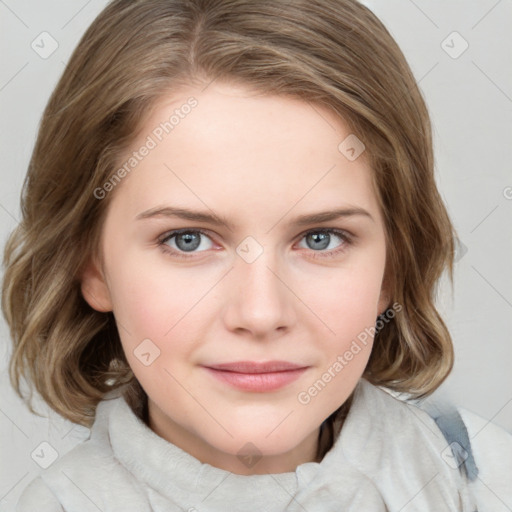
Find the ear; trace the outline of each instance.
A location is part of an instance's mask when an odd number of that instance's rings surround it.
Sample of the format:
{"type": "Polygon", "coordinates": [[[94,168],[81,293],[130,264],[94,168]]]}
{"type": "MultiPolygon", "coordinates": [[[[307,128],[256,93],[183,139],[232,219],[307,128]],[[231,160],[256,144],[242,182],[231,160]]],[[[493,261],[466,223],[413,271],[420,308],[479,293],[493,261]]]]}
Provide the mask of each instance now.
{"type": "Polygon", "coordinates": [[[110,294],[104,275],[98,262],[93,257],[89,262],[84,269],[81,275],[81,291],[84,298],[89,305],[94,309],[101,312],[105,312],[112,311],[112,304],[110,294]]]}

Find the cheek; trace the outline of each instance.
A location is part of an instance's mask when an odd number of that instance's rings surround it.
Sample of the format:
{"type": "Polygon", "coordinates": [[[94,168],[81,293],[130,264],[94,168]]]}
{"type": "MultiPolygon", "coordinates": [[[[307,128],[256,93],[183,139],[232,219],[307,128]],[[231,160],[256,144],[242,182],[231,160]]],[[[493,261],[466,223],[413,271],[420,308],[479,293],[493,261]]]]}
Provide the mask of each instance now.
{"type": "Polygon", "coordinates": [[[180,379],[186,378],[190,367],[181,363],[185,361],[193,361],[195,351],[211,325],[216,314],[215,305],[209,298],[209,292],[219,280],[219,276],[210,269],[202,272],[197,268],[172,268],[160,255],[156,258],[145,258],[139,254],[130,255],[125,252],[125,257],[119,260],[119,264],[111,267],[111,282],[116,285],[111,288],[114,312],[123,348],[129,364],[138,380],[146,390],[156,390],[167,389],[173,382],[169,375],[179,374],[180,379]]]}
{"type": "Polygon", "coordinates": [[[164,339],[187,321],[189,313],[208,291],[211,286],[212,277],[198,275],[197,269],[173,269],[168,265],[162,265],[160,256],[156,258],[148,258],[144,263],[140,257],[125,258],[120,264],[116,265],[111,276],[111,281],[116,284],[111,288],[112,299],[116,320],[125,326],[127,332],[136,337],[164,339]]]}
{"type": "Polygon", "coordinates": [[[374,326],[378,315],[378,303],[380,295],[380,286],[375,282],[356,279],[355,281],[343,282],[343,289],[339,292],[336,304],[331,310],[333,329],[342,339],[344,343],[356,337],[370,327],[374,326]]]}
{"type": "Polygon", "coordinates": [[[317,280],[316,284],[323,283],[323,287],[309,285],[302,289],[302,293],[309,298],[309,305],[316,315],[315,322],[317,332],[322,329],[322,335],[315,336],[317,349],[321,355],[319,363],[314,373],[297,396],[298,402],[310,412],[317,411],[318,416],[327,415],[338,407],[348,398],[364,371],[372,350],[375,324],[377,319],[383,269],[383,263],[379,262],[366,266],[362,265],[355,268],[334,273],[331,268],[329,280],[317,280]]]}
{"type": "MultiPolygon", "coordinates": [[[[173,396],[180,387],[173,387],[172,376],[181,361],[191,359],[196,344],[197,332],[200,327],[200,320],[195,312],[202,308],[195,307],[208,289],[207,284],[198,279],[193,279],[181,272],[162,272],[157,264],[146,263],[142,265],[133,259],[126,259],[115,268],[111,281],[116,283],[112,293],[114,313],[123,348],[128,362],[136,377],[148,394],[158,396],[174,389],[173,396]]],[[[180,373],[180,380],[187,376],[180,373]]],[[[204,322],[204,310],[201,310],[204,322]]]]}
{"type": "Polygon", "coordinates": [[[325,277],[306,284],[302,287],[301,296],[307,298],[307,305],[317,318],[321,320],[328,329],[332,343],[342,346],[367,328],[375,325],[377,319],[383,271],[383,265],[377,264],[369,267],[364,266],[336,271],[329,269],[329,273],[325,277]]]}

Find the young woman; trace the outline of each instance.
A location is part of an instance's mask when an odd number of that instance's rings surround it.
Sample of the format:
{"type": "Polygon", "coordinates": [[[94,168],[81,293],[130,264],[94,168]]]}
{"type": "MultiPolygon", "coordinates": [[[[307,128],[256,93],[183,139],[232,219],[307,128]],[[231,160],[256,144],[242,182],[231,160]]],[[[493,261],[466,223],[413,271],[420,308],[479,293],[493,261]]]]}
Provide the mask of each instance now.
{"type": "Polygon", "coordinates": [[[275,1],[218,0],[113,0],[91,25],[74,53],[45,111],[23,193],[23,219],[6,246],[3,309],[15,342],[10,373],[18,391],[22,377],[31,382],[49,405],[66,419],[92,427],[91,437],[55,463],[24,491],[18,510],[71,511],[257,510],[276,511],[474,511],[486,503],[473,489],[478,472],[464,424],[452,413],[434,419],[422,409],[385,391],[402,392],[412,399],[428,396],[445,380],[454,362],[450,336],[434,305],[434,286],[453,261],[453,229],[434,182],[431,131],[427,110],[405,58],[385,28],[368,9],[353,0],[275,1]]]}

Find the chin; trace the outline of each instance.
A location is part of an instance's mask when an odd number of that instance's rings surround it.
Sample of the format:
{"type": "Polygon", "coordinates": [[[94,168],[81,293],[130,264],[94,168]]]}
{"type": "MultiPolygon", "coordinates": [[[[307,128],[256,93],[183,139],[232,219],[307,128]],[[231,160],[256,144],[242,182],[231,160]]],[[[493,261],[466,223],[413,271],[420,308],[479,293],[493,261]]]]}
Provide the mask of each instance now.
{"type": "Polygon", "coordinates": [[[255,428],[253,424],[246,427],[235,430],[229,430],[233,437],[225,436],[223,440],[215,439],[206,440],[209,444],[214,446],[218,450],[228,454],[238,456],[252,453],[255,455],[268,457],[284,455],[296,449],[308,436],[313,434],[314,428],[310,431],[298,431],[296,427],[288,428],[279,427],[273,432],[275,425],[272,427],[265,426],[260,428],[255,428]],[[277,434],[278,429],[282,430],[277,434]]]}

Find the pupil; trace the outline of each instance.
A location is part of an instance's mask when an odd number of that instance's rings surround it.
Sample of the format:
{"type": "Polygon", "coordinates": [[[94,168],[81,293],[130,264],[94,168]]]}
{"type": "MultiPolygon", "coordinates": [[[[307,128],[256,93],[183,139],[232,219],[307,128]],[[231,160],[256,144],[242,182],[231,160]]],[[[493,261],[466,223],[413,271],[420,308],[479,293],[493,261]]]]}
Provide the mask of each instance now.
{"type": "Polygon", "coordinates": [[[329,246],[330,238],[330,233],[315,233],[308,235],[308,245],[310,246],[310,248],[318,250],[324,249],[329,246]],[[309,242],[312,242],[311,245],[309,242]]]}
{"type": "Polygon", "coordinates": [[[200,242],[200,237],[198,233],[188,232],[190,233],[182,233],[176,236],[176,244],[180,250],[187,251],[193,251],[199,246],[200,242]]]}

